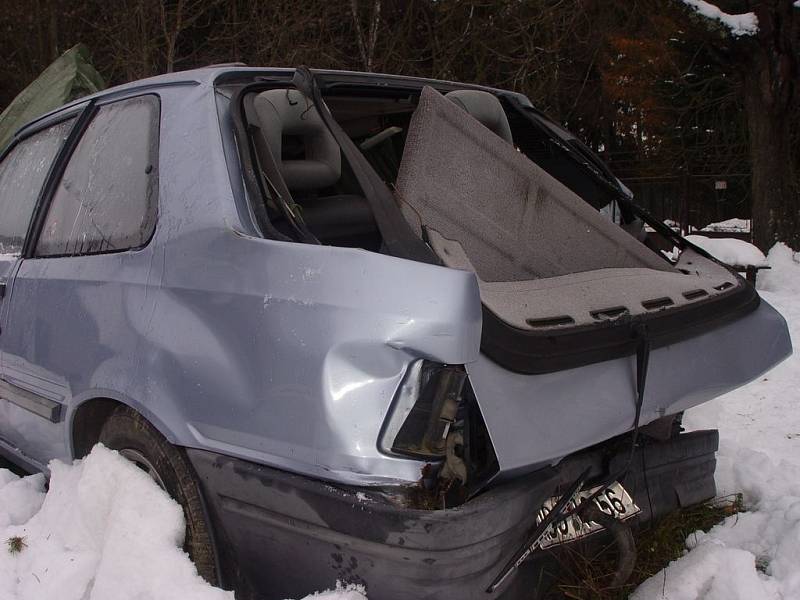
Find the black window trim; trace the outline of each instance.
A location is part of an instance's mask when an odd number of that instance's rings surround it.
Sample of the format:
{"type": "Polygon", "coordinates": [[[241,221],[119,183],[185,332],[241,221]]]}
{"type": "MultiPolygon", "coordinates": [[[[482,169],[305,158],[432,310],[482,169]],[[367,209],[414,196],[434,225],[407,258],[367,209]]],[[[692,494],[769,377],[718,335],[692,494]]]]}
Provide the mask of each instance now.
{"type": "Polygon", "coordinates": [[[53,193],[63,174],[66,164],[83,132],[96,111],[94,101],[89,101],[80,111],[70,111],[63,114],[64,119],[49,120],[37,124],[37,128],[24,131],[24,136],[26,137],[72,117],[77,114],[77,120],[73,125],[65,141],[58,152],[49,169],[44,184],[37,200],[24,242],[21,258],[30,258],[38,240],[38,234],[48,211],[53,193]]]}
{"type": "MultiPolygon", "coordinates": [[[[79,116],[88,106],[92,102],[87,102],[42,119],[34,124],[30,124],[23,127],[15,133],[9,142],[0,152],[0,163],[2,163],[18,144],[35,135],[43,131],[70,119],[79,116]]],[[[59,157],[57,152],[56,157],[59,157]]]]}
{"type": "MultiPolygon", "coordinates": [[[[86,253],[55,254],[44,256],[36,256],[35,250],[55,193],[68,164],[85,132],[101,107],[141,97],[149,96],[156,97],[158,134],[156,142],[156,162],[160,161],[161,106],[161,97],[153,90],[138,90],[128,95],[120,96],[93,98],[82,108],[59,113],[36,124],[35,128],[25,130],[21,139],[78,114],[77,120],[49,169],[41,192],[38,198],[25,240],[21,257],[27,259],[45,259],[69,257],[83,257],[141,250],[149,245],[157,230],[159,211],[159,184],[156,180],[156,189],[154,223],[150,235],[140,246],[86,253]]],[[[157,179],[159,175],[159,164],[153,164],[157,179]]],[[[9,148],[18,142],[17,138],[9,148]]]]}
{"type": "Polygon", "coordinates": [[[25,258],[28,241],[33,230],[32,228],[43,197],[62,153],[72,137],[83,113],[85,113],[92,103],[91,101],[78,106],[73,107],[60,113],[43,118],[33,126],[27,126],[18,131],[0,153],[0,165],[23,141],[61,123],[77,117],[76,123],[72,125],[66,139],[57,152],[46,173],[42,187],[35,201],[29,224],[25,234],[21,253],[19,258],[25,258]]]}

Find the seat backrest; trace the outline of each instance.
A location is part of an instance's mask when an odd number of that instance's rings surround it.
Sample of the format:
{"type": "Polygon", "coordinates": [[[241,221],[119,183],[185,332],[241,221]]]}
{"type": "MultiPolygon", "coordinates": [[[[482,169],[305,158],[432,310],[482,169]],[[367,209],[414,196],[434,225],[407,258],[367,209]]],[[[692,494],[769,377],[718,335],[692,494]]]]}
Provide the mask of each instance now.
{"type": "Polygon", "coordinates": [[[457,90],[446,93],[445,97],[467,112],[477,120],[507,142],[513,145],[513,139],[508,119],[498,98],[489,92],[474,90],[457,90]]]}
{"type": "Polygon", "coordinates": [[[311,101],[300,92],[293,89],[275,89],[260,93],[253,99],[253,107],[259,122],[260,129],[279,168],[287,187],[292,191],[318,190],[335,184],[341,176],[341,161],[340,148],[311,101]],[[284,139],[289,136],[301,138],[305,155],[300,159],[283,160],[282,155],[284,139]]]}

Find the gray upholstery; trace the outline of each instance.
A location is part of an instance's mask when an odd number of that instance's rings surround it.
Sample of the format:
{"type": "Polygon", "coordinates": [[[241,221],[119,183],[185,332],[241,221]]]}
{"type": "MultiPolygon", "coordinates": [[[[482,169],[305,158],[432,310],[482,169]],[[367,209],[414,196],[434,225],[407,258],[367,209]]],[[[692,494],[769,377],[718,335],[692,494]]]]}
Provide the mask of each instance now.
{"type": "Polygon", "coordinates": [[[483,127],[433,89],[425,87],[409,129],[396,190],[404,214],[417,234],[426,236],[433,249],[446,265],[477,272],[483,301],[497,316],[519,328],[531,327],[528,322],[568,316],[576,325],[603,319],[591,313],[623,307],[633,314],[662,309],[660,301],[668,297],[670,307],[721,293],[715,286],[732,286],[736,279],[726,270],[698,255],[687,254],[687,264],[679,271],[590,206],[560,182],[499,138],[486,135],[483,127]]]}
{"type": "MultiPolygon", "coordinates": [[[[482,302],[493,312],[518,329],[535,329],[592,324],[603,320],[609,309],[624,309],[629,315],[638,315],[687,304],[719,294],[718,286],[736,286],[736,278],[730,271],[690,250],[682,252],[678,265],[690,273],[659,271],[646,268],[608,268],[526,281],[488,282],[478,279],[482,302]]],[[[448,267],[475,271],[459,242],[444,239],[437,231],[429,230],[430,245],[448,267]]]]}
{"type": "Polygon", "coordinates": [[[288,188],[294,191],[316,190],[330,186],[339,180],[341,173],[341,159],[339,146],[321,119],[315,107],[302,93],[293,89],[275,89],[258,94],[255,98],[253,104],[261,130],[285,181],[288,188]],[[283,141],[286,136],[302,137],[305,151],[304,159],[296,160],[282,160],[283,141]]]}
{"type": "Polygon", "coordinates": [[[486,127],[509,143],[513,144],[511,129],[506,115],[498,98],[489,92],[474,90],[456,90],[446,94],[445,97],[467,112],[486,127]]]}
{"type": "Polygon", "coordinates": [[[485,128],[430,87],[425,87],[411,121],[397,183],[398,194],[404,214],[421,236],[423,225],[438,232],[445,238],[460,242],[476,271],[484,281],[519,281],[610,267],[642,267],[672,271],[671,266],[599,213],[565,186],[500,138],[486,135],[485,128]]]}

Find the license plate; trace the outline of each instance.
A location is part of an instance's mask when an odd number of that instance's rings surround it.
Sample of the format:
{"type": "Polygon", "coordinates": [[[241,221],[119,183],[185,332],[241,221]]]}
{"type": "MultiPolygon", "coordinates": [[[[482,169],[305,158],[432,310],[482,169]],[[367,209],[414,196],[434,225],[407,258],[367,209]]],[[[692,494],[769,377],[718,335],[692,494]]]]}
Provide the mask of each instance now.
{"type": "MultiPolygon", "coordinates": [[[[576,540],[585,537],[603,529],[602,526],[592,521],[585,521],[577,516],[571,516],[550,526],[539,542],[539,548],[544,549],[576,540]]],[[[594,500],[597,507],[605,513],[620,520],[627,520],[641,511],[621,484],[614,482],[602,491],[594,500]]],[[[600,488],[598,487],[581,491],[566,507],[567,512],[571,511],[600,488]]],[[[555,496],[546,501],[537,513],[536,521],[537,526],[553,508],[560,498],[555,496]]]]}

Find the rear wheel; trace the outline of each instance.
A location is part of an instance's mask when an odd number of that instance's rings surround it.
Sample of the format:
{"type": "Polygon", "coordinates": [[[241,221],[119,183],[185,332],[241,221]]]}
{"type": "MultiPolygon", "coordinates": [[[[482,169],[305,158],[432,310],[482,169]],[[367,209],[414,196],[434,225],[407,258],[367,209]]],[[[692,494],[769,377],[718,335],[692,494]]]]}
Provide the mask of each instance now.
{"type": "Polygon", "coordinates": [[[214,555],[212,537],[194,471],[182,450],[173,446],[140,414],[128,407],[120,407],[115,410],[102,427],[99,439],[106,447],[115,450],[151,476],[155,482],[182,506],[185,515],[186,529],[184,548],[192,559],[200,575],[212,585],[218,585],[219,579],[214,555]]]}

